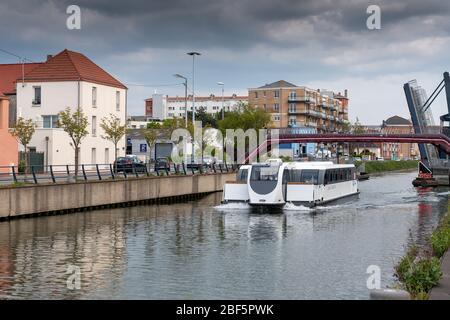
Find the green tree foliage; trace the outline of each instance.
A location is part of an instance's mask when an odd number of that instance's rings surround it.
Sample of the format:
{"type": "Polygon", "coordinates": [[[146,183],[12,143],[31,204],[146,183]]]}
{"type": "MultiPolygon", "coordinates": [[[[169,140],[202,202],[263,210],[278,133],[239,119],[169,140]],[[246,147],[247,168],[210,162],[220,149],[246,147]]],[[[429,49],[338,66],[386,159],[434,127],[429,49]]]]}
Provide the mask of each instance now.
{"type": "Polygon", "coordinates": [[[248,129],[253,129],[258,130],[264,128],[266,128],[270,121],[270,114],[264,110],[259,108],[253,108],[249,107],[247,103],[241,103],[238,109],[234,111],[228,112],[223,120],[218,120],[218,126],[221,131],[225,134],[226,129],[241,129],[245,131],[248,129]]]}
{"type": "Polygon", "coordinates": [[[102,118],[100,126],[103,130],[105,134],[101,136],[104,139],[110,141],[114,144],[114,160],[117,161],[117,146],[120,141],[126,132],[126,125],[121,125],[120,118],[110,113],[109,117],[102,118]]]}
{"type": "Polygon", "coordinates": [[[88,123],[88,118],[84,114],[81,109],[77,109],[73,114],[69,107],[59,113],[58,123],[58,127],[62,128],[69,136],[71,140],[71,144],[74,149],[75,153],[75,179],[79,178],[78,177],[79,155],[81,141],[90,133],[87,131],[88,123]]]}

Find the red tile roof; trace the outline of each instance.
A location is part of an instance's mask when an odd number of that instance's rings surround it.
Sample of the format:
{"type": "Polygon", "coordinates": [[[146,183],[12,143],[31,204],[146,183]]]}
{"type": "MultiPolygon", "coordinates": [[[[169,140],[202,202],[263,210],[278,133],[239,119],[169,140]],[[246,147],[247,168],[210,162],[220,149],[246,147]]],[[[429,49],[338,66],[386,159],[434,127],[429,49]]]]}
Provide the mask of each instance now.
{"type": "Polygon", "coordinates": [[[55,81],[85,81],[126,89],[128,88],[112,76],[85,56],[82,54],[65,49],[59,53],[25,75],[25,82],[32,82],[55,81]]]}
{"type": "MultiPolygon", "coordinates": [[[[15,93],[16,89],[16,80],[21,79],[22,77],[22,66],[21,62],[16,64],[0,64],[0,95],[3,91],[4,94],[11,94],[15,93]]],[[[23,65],[25,74],[31,71],[38,66],[43,63],[25,63],[23,65]]]]}

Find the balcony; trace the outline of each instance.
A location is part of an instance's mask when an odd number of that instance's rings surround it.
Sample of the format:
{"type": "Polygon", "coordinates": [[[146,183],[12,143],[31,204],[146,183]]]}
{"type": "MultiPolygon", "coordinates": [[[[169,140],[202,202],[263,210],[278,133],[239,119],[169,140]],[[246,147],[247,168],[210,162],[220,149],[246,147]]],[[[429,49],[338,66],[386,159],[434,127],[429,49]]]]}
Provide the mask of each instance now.
{"type": "Polygon", "coordinates": [[[289,114],[297,114],[308,115],[313,117],[317,117],[320,118],[322,114],[323,113],[313,110],[306,109],[301,109],[299,110],[290,108],[288,111],[289,114]]]}
{"type": "Polygon", "coordinates": [[[316,99],[312,97],[298,96],[289,96],[288,99],[289,102],[304,102],[310,104],[314,104],[316,103],[316,99]]]}

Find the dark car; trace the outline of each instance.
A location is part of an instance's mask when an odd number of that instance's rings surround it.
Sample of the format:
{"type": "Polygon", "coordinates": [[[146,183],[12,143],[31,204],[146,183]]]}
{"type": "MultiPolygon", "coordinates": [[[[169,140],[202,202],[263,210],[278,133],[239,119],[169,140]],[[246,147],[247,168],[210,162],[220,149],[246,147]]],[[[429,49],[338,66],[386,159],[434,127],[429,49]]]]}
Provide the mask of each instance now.
{"type": "Polygon", "coordinates": [[[155,170],[169,170],[170,168],[170,163],[168,158],[164,157],[160,157],[155,160],[155,170]]]}
{"type": "Polygon", "coordinates": [[[117,172],[124,172],[129,173],[136,172],[141,173],[145,172],[146,166],[143,162],[138,159],[137,156],[127,156],[125,157],[120,157],[116,159],[118,160],[114,162],[114,168],[115,166],[117,172]]]}

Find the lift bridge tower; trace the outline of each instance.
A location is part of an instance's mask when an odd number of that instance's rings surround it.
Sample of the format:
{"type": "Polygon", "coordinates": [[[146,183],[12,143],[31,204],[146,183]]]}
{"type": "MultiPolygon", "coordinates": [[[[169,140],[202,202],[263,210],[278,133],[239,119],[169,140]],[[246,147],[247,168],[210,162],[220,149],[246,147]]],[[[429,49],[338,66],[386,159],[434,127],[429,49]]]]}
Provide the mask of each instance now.
{"type": "MultiPolygon", "coordinates": [[[[429,98],[424,89],[418,85],[416,79],[404,84],[404,89],[409,110],[411,115],[414,131],[417,134],[444,134],[450,137],[450,77],[448,72],[444,72],[443,79],[438,85],[429,98]],[[440,125],[435,125],[433,116],[430,107],[437,97],[445,88],[445,91],[448,113],[440,116],[440,125]]],[[[421,172],[428,172],[434,176],[439,175],[448,176],[450,172],[450,165],[448,155],[435,147],[431,145],[419,144],[419,149],[421,157],[421,162],[419,168],[419,176],[421,172]]]]}

